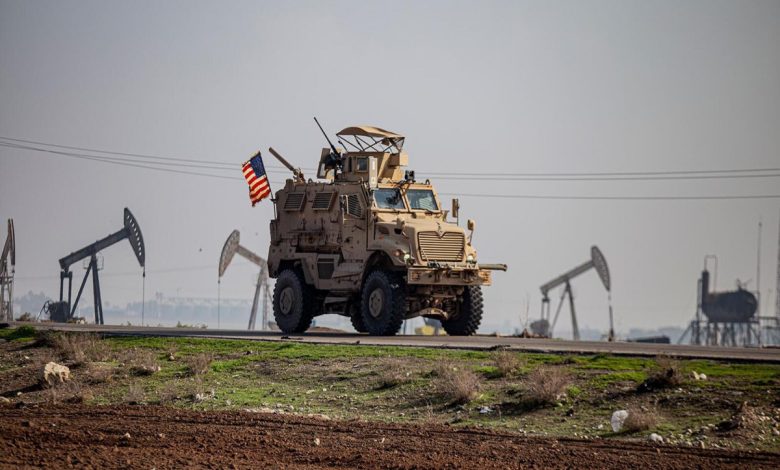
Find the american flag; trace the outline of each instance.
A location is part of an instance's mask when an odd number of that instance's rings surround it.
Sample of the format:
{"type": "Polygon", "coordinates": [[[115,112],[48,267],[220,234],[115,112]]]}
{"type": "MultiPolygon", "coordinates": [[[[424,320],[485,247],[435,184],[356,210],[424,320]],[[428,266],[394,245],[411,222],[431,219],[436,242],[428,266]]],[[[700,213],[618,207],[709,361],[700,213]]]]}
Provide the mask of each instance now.
{"type": "Polygon", "coordinates": [[[253,207],[258,202],[270,195],[271,191],[260,153],[259,152],[249,160],[243,164],[243,173],[249,185],[249,193],[251,202],[253,207]]]}

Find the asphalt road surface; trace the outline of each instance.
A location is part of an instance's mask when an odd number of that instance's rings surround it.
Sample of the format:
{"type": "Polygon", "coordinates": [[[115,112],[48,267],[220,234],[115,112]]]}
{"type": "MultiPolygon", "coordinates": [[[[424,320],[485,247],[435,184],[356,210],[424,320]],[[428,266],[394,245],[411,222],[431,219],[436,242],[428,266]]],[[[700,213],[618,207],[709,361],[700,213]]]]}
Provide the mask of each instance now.
{"type": "Polygon", "coordinates": [[[466,337],[402,335],[377,337],[354,333],[316,332],[294,335],[286,335],[282,333],[240,330],[220,330],[188,328],[92,325],[12,322],[12,325],[30,324],[38,328],[71,331],[96,332],[109,335],[135,335],[197,337],[273,341],[291,341],[321,344],[344,344],[443,348],[481,350],[502,348],[532,352],[577,353],[603,353],[638,356],[649,356],[666,355],[676,357],[739,360],[743,361],[780,362],[780,348],[742,348],[621,342],[571,341],[566,340],[521,338],[507,336],[479,335],[466,337]]]}

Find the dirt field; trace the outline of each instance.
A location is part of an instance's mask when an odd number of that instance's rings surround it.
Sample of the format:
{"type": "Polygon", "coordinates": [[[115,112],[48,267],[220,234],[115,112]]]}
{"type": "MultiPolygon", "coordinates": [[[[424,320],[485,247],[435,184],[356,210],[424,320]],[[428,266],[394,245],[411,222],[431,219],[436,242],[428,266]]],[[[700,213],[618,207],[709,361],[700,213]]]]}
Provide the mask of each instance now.
{"type": "Polygon", "coordinates": [[[688,448],[613,441],[532,438],[482,429],[358,422],[337,422],[314,418],[243,412],[202,412],[155,406],[89,406],[81,405],[16,407],[0,405],[0,465],[4,468],[63,467],[95,468],[118,467],[143,468],[180,468],[198,466],[221,468],[534,468],[775,468],[780,464],[777,454],[688,448]]]}
{"type": "Polygon", "coordinates": [[[0,468],[40,467],[53,468],[181,468],[185,467],[244,468],[561,468],[673,468],[780,468],[780,365],[591,355],[564,355],[345,345],[324,345],[185,338],[113,337],[66,333],[54,334],[28,329],[0,329],[0,468]],[[39,375],[49,360],[69,366],[69,379],[46,386],[39,375]],[[614,409],[626,408],[636,420],[619,432],[613,432],[609,420],[614,409]],[[663,445],[649,442],[650,432],[662,437],[663,445]],[[692,377],[694,370],[708,375],[706,381],[692,377]]]}

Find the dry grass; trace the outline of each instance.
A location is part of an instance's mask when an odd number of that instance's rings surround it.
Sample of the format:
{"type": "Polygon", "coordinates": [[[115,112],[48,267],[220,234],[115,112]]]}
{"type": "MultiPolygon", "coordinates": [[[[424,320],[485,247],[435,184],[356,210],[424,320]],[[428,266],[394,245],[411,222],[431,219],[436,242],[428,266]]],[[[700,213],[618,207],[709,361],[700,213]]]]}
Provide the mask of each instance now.
{"type": "Polygon", "coordinates": [[[137,376],[146,376],[151,375],[160,370],[155,354],[151,351],[146,349],[131,348],[123,353],[122,360],[129,368],[131,374],[137,376]]]}
{"type": "Polygon", "coordinates": [[[657,422],[655,415],[655,413],[649,412],[637,408],[627,409],[628,415],[623,424],[623,431],[630,433],[648,430],[656,426],[657,422]]]}
{"type": "Polygon", "coordinates": [[[524,365],[524,361],[522,361],[517,353],[505,350],[501,350],[493,352],[491,356],[500,377],[505,377],[515,375],[524,365]]]}
{"type": "Polygon", "coordinates": [[[25,312],[16,319],[16,321],[25,322],[31,322],[35,320],[30,312],[25,312]]]}
{"type": "Polygon", "coordinates": [[[563,396],[571,380],[569,374],[562,368],[547,366],[542,366],[530,372],[524,379],[525,400],[530,404],[537,405],[548,405],[557,403],[563,396]]]}
{"type": "Polygon", "coordinates": [[[185,386],[178,380],[165,382],[161,388],[157,392],[157,396],[160,403],[172,403],[183,398],[188,395],[188,392],[183,392],[185,386]]]}
{"type": "Polygon", "coordinates": [[[380,372],[376,388],[377,390],[393,388],[400,385],[411,382],[412,378],[411,373],[406,371],[393,368],[391,369],[384,369],[380,372]]]}
{"type": "Polygon", "coordinates": [[[139,384],[134,382],[130,384],[123,398],[124,402],[128,404],[135,405],[143,403],[145,399],[145,392],[143,387],[139,384]]]}
{"type": "Polygon", "coordinates": [[[480,388],[481,384],[479,376],[471,370],[451,363],[442,363],[433,372],[433,377],[432,382],[438,394],[457,404],[465,404],[476,398],[480,388]]]}
{"type": "Polygon", "coordinates": [[[75,366],[79,366],[89,362],[98,362],[110,359],[110,348],[101,339],[98,335],[89,333],[78,333],[58,332],[44,335],[43,341],[47,342],[63,360],[68,361],[75,366]]]}
{"type": "Polygon", "coordinates": [[[665,356],[659,356],[656,360],[656,367],[646,380],[639,385],[637,389],[640,392],[648,392],[661,389],[679,386],[683,381],[683,376],[679,362],[671,359],[665,356]]]}
{"type": "Polygon", "coordinates": [[[214,357],[209,354],[202,353],[186,357],[183,362],[186,364],[188,375],[195,376],[205,375],[209,370],[214,357]]]}
{"type": "Polygon", "coordinates": [[[47,389],[48,401],[53,404],[60,404],[64,403],[77,404],[84,403],[92,399],[94,396],[90,388],[75,381],[68,381],[47,389]]]}
{"type": "Polygon", "coordinates": [[[88,364],[83,376],[83,380],[87,383],[95,385],[110,382],[113,377],[113,368],[109,365],[104,365],[92,363],[93,364],[88,364]]]}

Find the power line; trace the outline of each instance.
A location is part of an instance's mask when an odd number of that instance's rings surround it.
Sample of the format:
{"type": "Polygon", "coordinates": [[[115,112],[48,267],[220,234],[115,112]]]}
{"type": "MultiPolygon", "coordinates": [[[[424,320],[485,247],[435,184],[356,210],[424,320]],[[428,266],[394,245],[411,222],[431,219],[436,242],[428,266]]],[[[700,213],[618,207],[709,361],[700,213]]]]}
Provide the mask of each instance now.
{"type": "Polygon", "coordinates": [[[760,178],[780,177],[780,173],[752,174],[701,175],[680,175],[658,176],[613,176],[573,177],[547,177],[525,176],[484,176],[477,174],[473,176],[438,176],[434,173],[429,174],[435,178],[445,180],[491,181],[564,181],[568,182],[577,181],[647,181],[670,180],[692,180],[725,179],[760,178]]]}
{"type": "MultiPolygon", "coordinates": [[[[676,170],[617,172],[524,172],[519,173],[461,172],[420,171],[418,172],[445,179],[468,179],[483,178],[487,181],[498,180],[527,180],[536,179],[547,181],[558,179],[566,181],[570,178],[586,181],[597,181],[606,179],[631,180],[653,177],[647,179],[690,179],[733,178],[780,177],[780,167],[772,168],[734,169],[699,170],[676,170]],[[769,172],[774,173],[769,175],[756,174],[769,172]]],[[[65,145],[11,137],[0,136],[0,139],[59,148],[155,160],[164,160],[176,162],[184,162],[199,165],[203,168],[234,170],[237,165],[219,161],[200,160],[166,156],[132,153],[65,145]],[[204,165],[217,165],[217,167],[204,165]]],[[[271,165],[266,167],[282,170],[286,172],[284,168],[271,165]]],[[[312,172],[315,168],[303,168],[312,172]]]]}
{"type": "Polygon", "coordinates": [[[205,173],[194,172],[183,170],[179,170],[132,163],[128,162],[111,160],[106,157],[101,157],[90,155],[36,148],[32,147],[21,146],[14,144],[8,144],[0,142],[0,146],[10,148],[42,152],[80,159],[93,161],[124,166],[140,168],[173,173],[224,179],[233,180],[240,180],[243,178],[205,173]]]}
{"type": "Polygon", "coordinates": [[[459,172],[433,172],[427,173],[432,175],[449,176],[467,176],[473,174],[478,174],[482,176],[511,177],[566,177],[589,176],[640,176],[644,175],[651,176],[659,175],[712,174],[743,173],[774,172],[780,171],[780,168],[756,168],[752,169],[729,169],[707,170],[674,170],[652,171],[622,172],[572,172],[568,173],[562,172],[544,173],[540,172],[536,173],[532,172],[518,173],[481,173],[459,172]]]}
{"type": "Polygon", "coordinates": [[[90,148],[49,143],[45,142],[0,136],[0,139],[31,144],[74,150],[113,155],[134,157],[147,159],[162,160],[200,164],[206,164],[219,165],[228,169],[234,169],[238,165],[230,163],[215,161],[188,159],[176,157],[154,155],[122,152],[90,148]]]}
{"type": "MultiPolygon", "coordinates": [[[[65,156],[80,158],[114,162],[126,162],[159,166],[168,166],[180,168],[210,169],[224,171],[230,171],[235,173],[240,169],[240,165],[235,164],[230,167],[220,167],[212,165],[191,164],[183,165],[179,163],[165,161],[161,162],[140,160],[131,158],[111,157],[71,152],[66,152],[12,143],[4,142],[0,141],[0,146],[19,149],[50,153],[65,156]]],[[[289,173],[289,171],[271,170],[267,170],[268,173],[289,173]]]]}
{"type": "Polygon", "coordinates": [[[525,195],[470,193],[439,193],[440,196],[472,197],[479,198],[523,199],[569,200],[632,200],[636,201],[651,200],[730,200],[753,199],[780,199],[780,194],[756,195],[711,196],[567,196],[545,195],[525,195]]]}
{"type": "MultiPolygon", "coordinates": [[[[515,199],[580,200],[728,200],[751,199],[779,199],[780,195],[746,195],[724,196],[554,196],[524,194],[515,195],[507,194],[461,193],[440,193],[440,195],[453,195],[465,197],[473,197],[515,199]]],[[[243,178],[197,172],[153,166],[159,164],[154,162],[139,163],[135,160],[124,160],[113,157],[108,157],[45,149],[0,141],[0,147],[28,150],[105,163],[173,173],[215,178],[233,180],[243,180],[243,178]]],[[[753,170],[741,169],[731,170],[711,170],[711,172],[728,172],[771,171],[773,169],[757,169],[753,170]]]]}
{"type": "MultiPolygon", "coordinates": [[[[0,142],[0,147],[34,151],[41,152],[85,160],[111,164],[173,173],[221,179],[229,180],[244,181],[244,179],[238,176],[233,176],[219,175],[211,173],[205,173],[183,170],[157,167],[155,162],[136,163],[132,160],[127,161],[110,157],[106,157],[45,149],[0,142]]],[[[235,167],[234,171],[238,171],[235,167]]]]}

